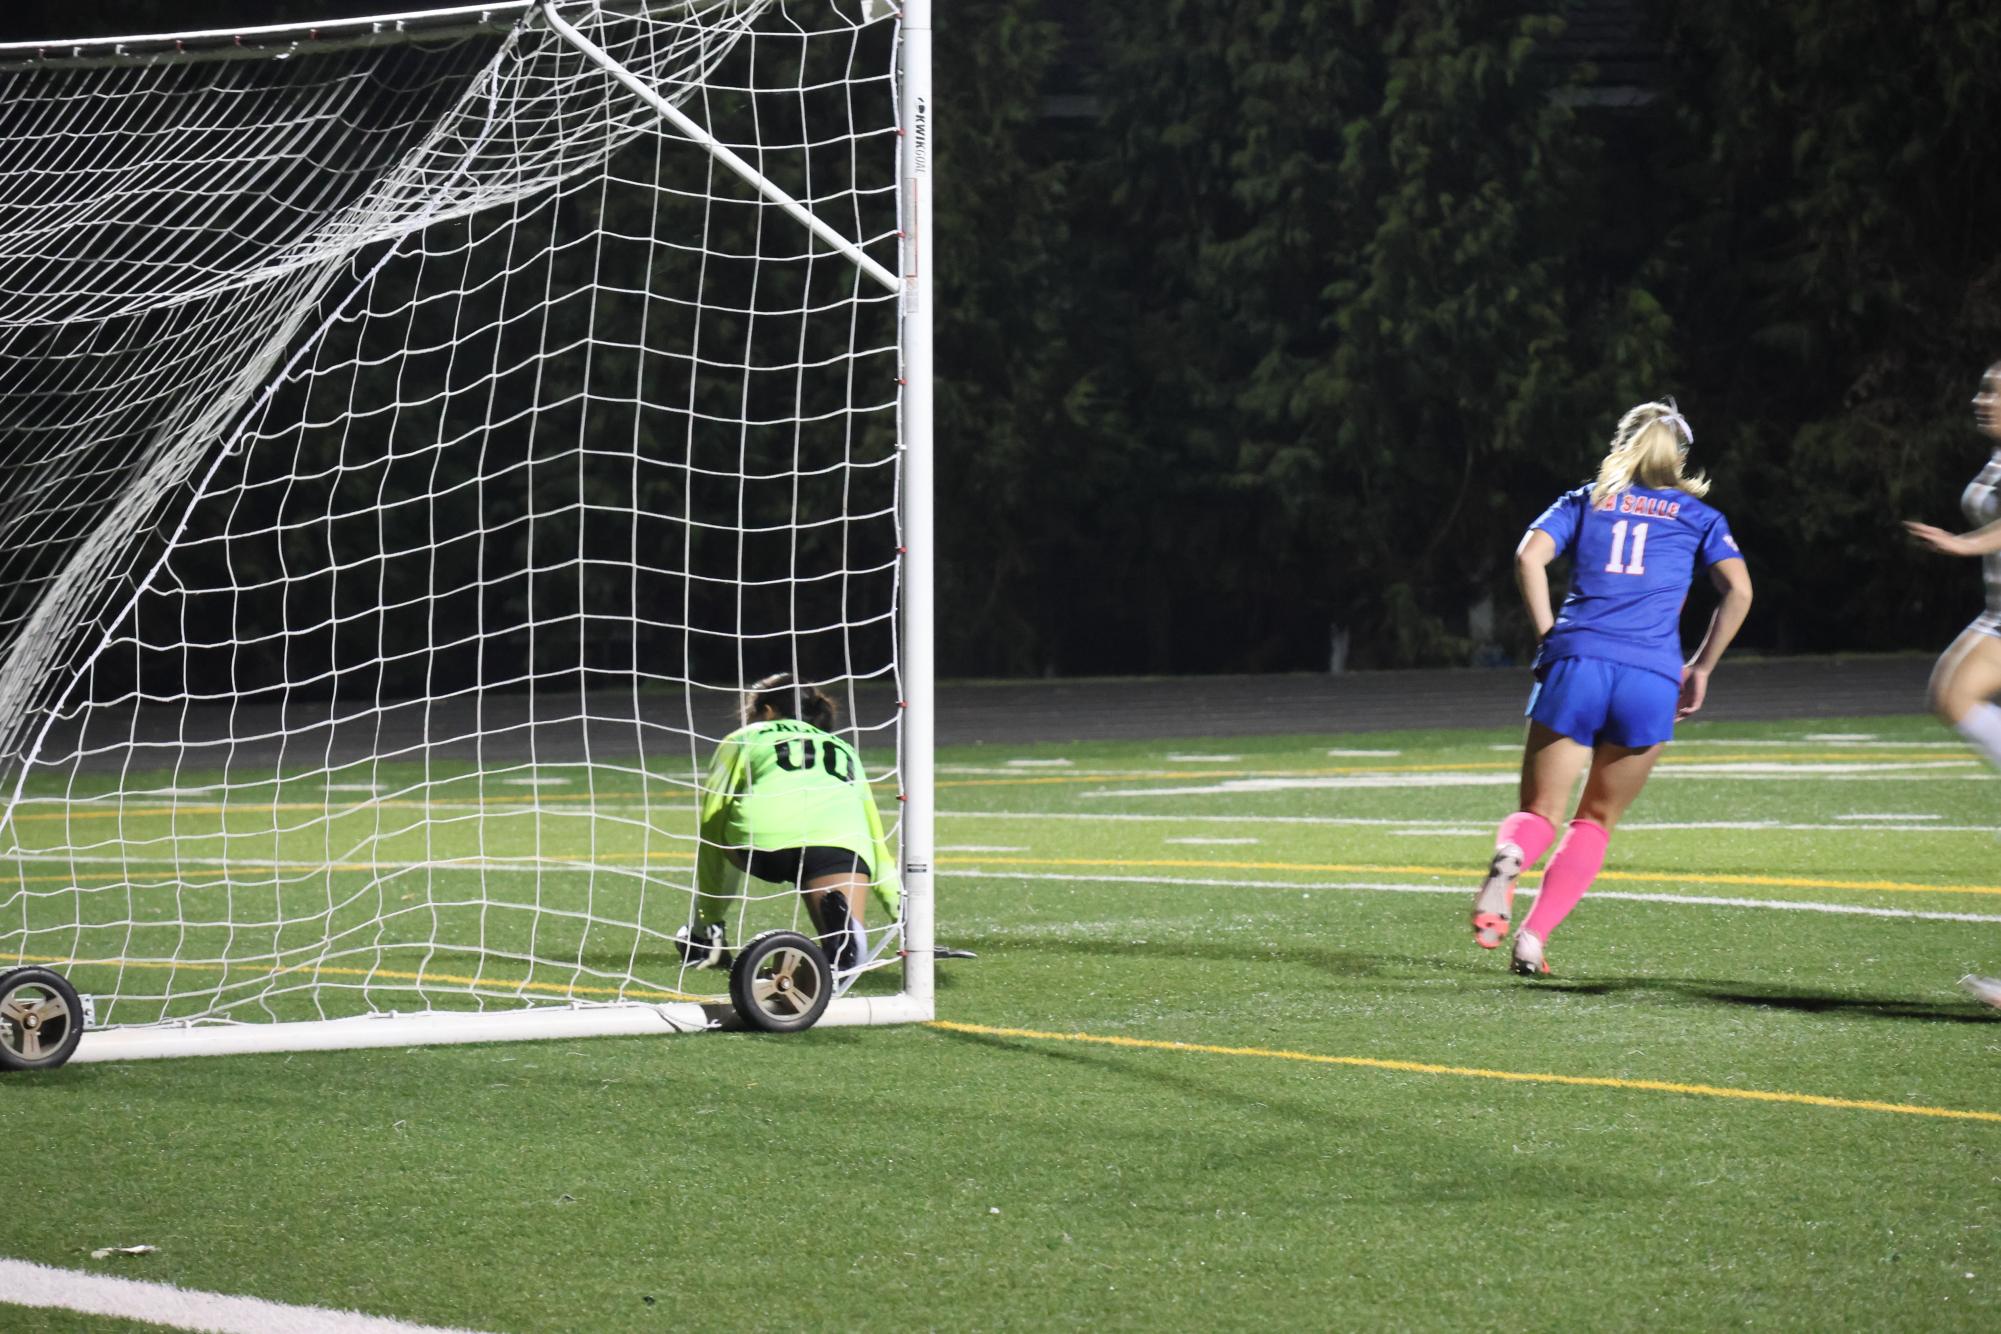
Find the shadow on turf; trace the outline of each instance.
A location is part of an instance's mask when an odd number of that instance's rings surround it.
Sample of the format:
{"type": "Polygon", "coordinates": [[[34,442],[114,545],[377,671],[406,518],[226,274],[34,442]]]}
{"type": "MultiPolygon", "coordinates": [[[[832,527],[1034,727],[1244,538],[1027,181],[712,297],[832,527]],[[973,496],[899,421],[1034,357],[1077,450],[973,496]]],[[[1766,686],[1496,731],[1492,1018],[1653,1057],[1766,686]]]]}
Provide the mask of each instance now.
{"type": "Polygon", "coordinates": [[[1448,956],[1344,950],[1293,940],[1280,944],[1245,941],[1165,939],[1112,940],[1053,937],[982,936],[957,942],[975,949],[984,957],[1002,958],[1041,954],[1150,960],[1175,959],[1204,963],[1238,963],[1266,967],[1275,964],[1302,965],[1333,976],[1365,978],[1434,977],[1456,963],[1448,956]]]}
{"type": "Polygon", "coordinates": [[[1951,1023],[1993,1023],[1993,1013],[1962,1003],[1933,1003],[1894,997],[1837,995],[1783,987],[1757,987],[1734,981],[1700,979],[1652,979],[1630,978],[1574,981],[1540,980],[1529,991],[1551,991],[1587,996],[1649,991],[1665,992],[1697,1002],[1791,1011],[1810,1014],[1833,1014],[1873,1018],[1915,1020],[1951,1023]]]}

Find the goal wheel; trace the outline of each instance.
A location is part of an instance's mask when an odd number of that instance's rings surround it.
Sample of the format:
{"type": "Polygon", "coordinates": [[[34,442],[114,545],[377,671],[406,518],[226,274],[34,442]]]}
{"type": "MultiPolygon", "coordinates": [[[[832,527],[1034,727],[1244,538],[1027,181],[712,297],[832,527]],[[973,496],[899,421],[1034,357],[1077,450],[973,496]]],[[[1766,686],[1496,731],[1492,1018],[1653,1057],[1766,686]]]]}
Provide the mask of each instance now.
{"type": "Polygon", "coordinates": [[[801,933],[781,928],[756,935],[740,950],[730,973],[730,995],[737,1014],[751,1027],[770,1032],[797,1032],[810,1027],[823,1015],[834,990],[832,969],[818,943],[801,933]]]}
{"type": "Polygon", "coordinates": [[[46,1070],[62,1066],[75,1051],[83,1031],[84,1008],[78,993],[62,975],[42,967],[22,967],[0,974],[0,1071],[46,1070]]]}

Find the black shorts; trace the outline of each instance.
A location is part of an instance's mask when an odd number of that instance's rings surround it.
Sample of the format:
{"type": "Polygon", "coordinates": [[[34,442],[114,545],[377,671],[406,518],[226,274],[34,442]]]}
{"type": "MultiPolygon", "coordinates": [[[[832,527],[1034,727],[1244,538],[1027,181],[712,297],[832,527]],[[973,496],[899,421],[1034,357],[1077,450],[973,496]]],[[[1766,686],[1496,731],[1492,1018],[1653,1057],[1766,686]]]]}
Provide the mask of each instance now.
{"type": "Polygon", "coordinates": [[[769,882],[799,886],[823,877],[857,873],[866,879],[870,877],[870,867],[864,859],[850,850],[826,847],[806,847],[778,850],[751,849],[746,853],[745,868],[750,875],[769,882]]]}

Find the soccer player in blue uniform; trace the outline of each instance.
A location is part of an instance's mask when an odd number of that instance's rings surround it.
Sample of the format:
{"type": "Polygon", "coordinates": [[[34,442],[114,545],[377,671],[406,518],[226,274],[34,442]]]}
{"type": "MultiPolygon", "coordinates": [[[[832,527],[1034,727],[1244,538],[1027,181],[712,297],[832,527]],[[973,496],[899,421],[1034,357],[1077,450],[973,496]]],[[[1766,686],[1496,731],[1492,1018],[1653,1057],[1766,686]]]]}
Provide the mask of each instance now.
{"type": "Polygon", "coordinates": [[[1528,977],[1546,974],[1545,943],[1601,870],[1611,830],[1642,788],[1677,720],[1701,709],[1712,670],[1744,621],[1753,596],[1747,569],[1722,513],[1702,501],[1709,481],[1685,470],[1693,430],[1671,401],[1639,404],[1621,417],[1595,481],[1563,495],[1532,524],[1516,550],[1516,580],[1539,637],[1520,787],[1521,808],[1501,823],[1487,876],[1476,895],[1472,920],[1476,943],[1491,950],[1507,937],[1516,878],[1548,849],[1580,772],[1589,769],[1582,796],[1542,881],[1534,908],[1515,936],[1511,966],[1528,977]],[[1699,650],[1684,662],[1679,635],[1680,616],[1694,573],[1705,569],[1721,596],[1699,650]],[[1559,613],[1552,615],[1547,566],[1560,555],[1573,560],[1572,585],[1559,613]]]}
{"type": "MultiPolygon", "coordinates": [[[[1989,460],[1961,494],[1962,513],[1975,528],[1961,535],[1911,520],[1904,525],[1914,538],[1934,551],[1955,556],[1977,556],[1983,561],[1986,607],[1945,651],[1935,667],[1929,687],[1931,704],[1940,719],[1967,739],[1995,766],[2001,769],[2001,708],[1993,700],[2001,690],[2001,362],[1987,368],[1973,402],[1976,428],[1995,442],[1989,460]]],[[[2001,1009],[2001,979],[1968,975],[1961,982],[1976,998],[2001,1009]]]]}

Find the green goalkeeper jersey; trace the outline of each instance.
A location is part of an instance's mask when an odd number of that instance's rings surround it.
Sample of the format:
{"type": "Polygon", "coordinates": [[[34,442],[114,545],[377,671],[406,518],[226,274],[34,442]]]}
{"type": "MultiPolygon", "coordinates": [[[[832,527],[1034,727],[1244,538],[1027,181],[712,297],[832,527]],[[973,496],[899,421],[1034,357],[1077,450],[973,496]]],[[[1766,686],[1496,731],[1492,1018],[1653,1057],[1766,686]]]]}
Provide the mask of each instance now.
{"type": "Polygon", "coordinates": [[[873,795],[855,750],[843,739],[799,720],[781,719],[742,726],[722,740],[703,783],[697,882],[702,895],[722,898],[741,891],[744,873],[728,861],[724,849],[782,850],[819,846],[851,851],[870,865],[873,898],[893,917],[897,912],[901,889],[873,795]]]}

